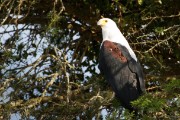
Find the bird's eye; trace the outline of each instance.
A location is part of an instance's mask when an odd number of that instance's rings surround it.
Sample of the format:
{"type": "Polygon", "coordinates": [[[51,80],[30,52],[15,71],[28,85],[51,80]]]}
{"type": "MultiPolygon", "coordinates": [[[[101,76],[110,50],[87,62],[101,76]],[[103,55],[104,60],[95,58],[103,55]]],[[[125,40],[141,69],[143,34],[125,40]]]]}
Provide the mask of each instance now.
{"type": "Polygon", "coordinates": [[[109,20],[105,20],[106,24],[108,21],[109,20]]]}

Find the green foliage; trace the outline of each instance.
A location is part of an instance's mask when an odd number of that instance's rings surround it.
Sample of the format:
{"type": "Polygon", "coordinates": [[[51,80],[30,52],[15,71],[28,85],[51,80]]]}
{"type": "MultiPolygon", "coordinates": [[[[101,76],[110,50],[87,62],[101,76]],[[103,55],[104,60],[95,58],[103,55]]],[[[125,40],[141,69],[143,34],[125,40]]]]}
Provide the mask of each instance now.
{"type": "Polygon", "coordinates": [[[158,27],[154,29],[156,30],[155,31],[157,34],[164,35],[164,29],[162,27],[158,27]]]}
{"type": "MultiPolygon", "coordinates": [[[[158,97],[156,97],[150,94],[147,94],[142,96],[137,100],[132,102],[132,106],[133,105],[140,109],[150,112],[158,111],[163,108],[163,107],[165,103],[165,101],[162,97],[161,99],[158,97]]],[[[155,93],[158,94],[160,93],[155,93]]]]}
{"type": "Polygon", "coordinates": [[[142,5],[143,1],[144,0],[138,0],[138,4],[141,5],[142,5]]]}
{"type": "Polygon", "coordinates": [[[180,111],[179,112],[180,104],[180,98],[179,94],[180,94],[179,90],[180,83],[178,79],[174,79],[176,80],[170,80],[170,82],[164,85],[163,90],[164,91],[152,93],[147,93],[139,98],[138,100],[132,102],[132,105],[138,108],[143,114],[143,118],[146,119],[154,118],[159,119],[159,118],[168,119],[177,119],[180,111]],[[152,115],[154,116],[151,116],[152,115]]]}
{"type": "Polygon", "coordinates": [[[179,95],[180,93],[180,79],[175,79],[173,80],[174,79],[170,80],[170,81],[166,86],[165,84],[164,88],[166,91],[168,93],[172,95],[179,95]]]}

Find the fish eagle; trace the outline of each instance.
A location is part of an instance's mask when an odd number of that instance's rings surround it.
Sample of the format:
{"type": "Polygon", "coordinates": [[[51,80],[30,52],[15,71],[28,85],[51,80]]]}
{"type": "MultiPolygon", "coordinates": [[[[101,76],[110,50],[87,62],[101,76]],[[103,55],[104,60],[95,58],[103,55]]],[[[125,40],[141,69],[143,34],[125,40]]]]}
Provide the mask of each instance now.
{"type": "Polygon", "coordinates": [[[132,107],[130,102],[137,99],[145,90],[145,85],[143,73],[141,66],[135,54],[129,45],[129,44],[123,35],[118,28],[115,22],[112,20],[108,18],[101,18],[97,23],[97,25],[101,26],[103,39],[100,49],[99,60],[99,68],[101,72],[104,76],[105,78],[111,86],[114,92],[115,92],[115,96],[121,101],[122,106],[130,110],[130,111],[134,111],[136,109],[132,107]]]}

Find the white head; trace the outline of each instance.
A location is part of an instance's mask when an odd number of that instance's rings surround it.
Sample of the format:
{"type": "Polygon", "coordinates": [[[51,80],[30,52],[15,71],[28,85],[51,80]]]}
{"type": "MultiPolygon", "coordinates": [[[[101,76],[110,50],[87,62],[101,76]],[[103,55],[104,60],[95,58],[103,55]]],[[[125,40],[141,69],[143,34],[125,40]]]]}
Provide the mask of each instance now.
{"type": "Polygon", "coordinates": [[[102,29],[103,41],[108,40],[112,41],[113,42],[118,42],[116,38],[114,37],[120,37],[119,34],[120,36],[120,31],[117,26],[115,22],[112,20],[108,18],[104,18],[100,19],[97,23],[97,25],[101,26],[102,29]]]}
{"type": "Polygon", "coordinates": [[[113,42],[118,43],[126,47],[127,48],[129,52],[132,57],[133,58],[137,61],[136,55],[135,54],[131,48],[130,48],[129,44],[123,35],[118,28],[115,22],[112,20],[108,18],[104,18],[100,19],[97,23],[97,25],[101,26],[102,30],[103,40],[103,42],[106,40],[113,42]]]}
{"type": "Polygon", "coordinates": [[[117,27],[116,23],[112,20],[108,18],[104,18],[100,19],[97,23],[97,25],[98,25],[102,27],[102,29],[113,28],[111,27],[117,28],[117,27]]]}
{"type": "MultiPolygon", "coordinates": [[[[124,37],[118,28],[115,22],[112,20],[108,18],[103,18],[101,19],[97,22],[97,25],[101,26],[102,29],[103,41],[107,40],[118,43],[123,44],[122,42],[124,42],[119,40],[125,39],[124,37]]],[[[126,39],[125,42],[127,42],[126,39]]]]}

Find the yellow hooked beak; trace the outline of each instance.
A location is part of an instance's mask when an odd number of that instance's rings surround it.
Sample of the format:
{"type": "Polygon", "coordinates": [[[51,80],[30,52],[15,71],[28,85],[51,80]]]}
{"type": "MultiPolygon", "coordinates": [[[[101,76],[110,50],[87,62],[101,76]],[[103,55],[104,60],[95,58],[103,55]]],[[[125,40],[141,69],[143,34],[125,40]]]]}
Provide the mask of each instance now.
{"type": "Polygon", "coordinates": [[[105,26],[108,21],[104,19],[100,19],[97,23],[97,25],[101,26],[101,27],[105,26]]]}

